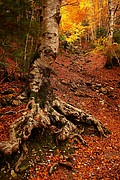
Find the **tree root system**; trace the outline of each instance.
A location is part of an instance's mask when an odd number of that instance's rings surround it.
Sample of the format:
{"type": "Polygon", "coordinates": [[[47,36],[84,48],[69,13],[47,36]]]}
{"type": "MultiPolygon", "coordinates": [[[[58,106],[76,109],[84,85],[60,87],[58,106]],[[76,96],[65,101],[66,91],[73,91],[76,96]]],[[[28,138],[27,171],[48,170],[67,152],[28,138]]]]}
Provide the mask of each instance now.
{"type": "MultiPolygon", "coordinates": [[[[81,133],[83,133],[86,126],[93,126],[95,130],[99,133],[100,136],[102,136],[106,137],[106,133],[110,133],[100,121],[96,119],[91,115],[82,111],[81,109],[76,108],[71,105],[64,102],[60,99],[56,97],[50,105],[48,102],[44,109],[40,108],[39,103],[36,103],[34,98],[32,97],[29,101],[26,110],[23,114],[23,116],[18,119],[13,123],[10,125],[9,132],[9,141],[4,141],[0,142],[0,150],[3,154],[7,155],[11,154],[19,149],[20,145],[22,145],[23,151],[19,159],[15,165],[15,171],[17,172],[19,171],[19,167],[22,161],[25,159],[28,152],[25,142],[31,134],[32,129],[37,128],[41,128],[45,129],[46,128],[51,127],[53,135],[54,133],[55,135],[57,140],[59,141],[63,141],[67,139],[72,138],[72,139],[76,137],[83,145],[87,146],[87,145],[84,139],[82,138],[81,133]]],[[[51,168],[50,173],[51,174],[54,168],[58,165],[63,165],[63,163],[58,163],[58,164],[54,164],[51,168]]]]}

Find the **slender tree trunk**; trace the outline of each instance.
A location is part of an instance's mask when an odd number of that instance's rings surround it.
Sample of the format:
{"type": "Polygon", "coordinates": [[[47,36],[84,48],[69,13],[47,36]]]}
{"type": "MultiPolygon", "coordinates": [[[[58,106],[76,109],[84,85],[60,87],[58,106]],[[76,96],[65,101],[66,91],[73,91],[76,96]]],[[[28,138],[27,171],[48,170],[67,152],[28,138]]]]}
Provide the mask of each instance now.
{"type": "Polygon", "coordinates": [[[90,13],[90,18],[91,16],[90,20],[91,32],[91,40],[94,41],[95,37],[95,33],[94,35],[95,31],[94,33],[95,29],[94,16],[94,9],[93,4],[93,0],[90,0],[90,6],[91,4],[90,13]]]}
{"type": "Polygon", "coordinates": [[[113,37],[114,25],[114,5],[113,0],[108,0],[108,6],[109,20],[109,40],[112,44],[113,37]]]}
{"type": "Polygon", "coordinates": [[[109,21],[108,26],[109,24],[109,28],[108,39],[109,37],[108,43],[106,47],[106,52],[107,60],[105,66],[107,68],[112,68],[114,64],[120,65],[119,58],[117,54],[119,51],[119,46],[114,44],[113,43],[114,24],[114,20],[117,10],[119,6],[119,3],[120,1],[110,0],[108,0],[108,15],[109,21]]]}
{"type": "Polygon", "coordinates": [[[102,0],[99,0],[98,4],[99,2],[99,27],[102,27],[102,2],[103,4],[102,0]]]}

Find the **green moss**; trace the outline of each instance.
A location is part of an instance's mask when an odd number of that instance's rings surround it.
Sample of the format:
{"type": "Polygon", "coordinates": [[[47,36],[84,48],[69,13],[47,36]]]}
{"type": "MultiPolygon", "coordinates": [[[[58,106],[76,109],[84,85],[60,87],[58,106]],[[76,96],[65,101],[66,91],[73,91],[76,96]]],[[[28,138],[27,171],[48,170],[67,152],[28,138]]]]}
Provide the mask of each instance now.
{"type": "Polygon", "coordinates": [[[44,107],[46,103],[46,96],[45,92],[41,91],[39,93],[39,100],[37,97],[37,101],[39,101],[39,105],[41,108],[45,108],[44,107]]]}
{"type": "Polygon", "coordinates": [[[30,98],[33,97],[36,99],[37,95],[37,93],[33,91],[31,91],[30,96],[30,98]]]}
{"type": "Polygon", "coordinates": [[[28,167],[29,169],[29,165],[26,164],[26,165],[21,166],[20,168],[20,172],[22,172],[26,170],[28,167]]]}

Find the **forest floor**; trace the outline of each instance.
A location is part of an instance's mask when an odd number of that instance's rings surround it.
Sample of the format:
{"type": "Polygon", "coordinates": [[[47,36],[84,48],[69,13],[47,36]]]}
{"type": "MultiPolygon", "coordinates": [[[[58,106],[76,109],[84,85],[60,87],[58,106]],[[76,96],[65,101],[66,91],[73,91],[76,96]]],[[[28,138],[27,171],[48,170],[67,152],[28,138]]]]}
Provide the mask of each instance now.
{"type": "MultiPolygon", "coordinates": [[[[54,88],[54,93],[63,100],[91,114],[102,122],[112,133],[105,138],[101,138],[94,135],[90,136],[91,135],[82,134],[89,147],[84,147],[81,143],[76,141],[75,148],[70,148],[69,142],[61,144],[60,148],[57,147],[55,141],[48,130],[41,133],[41,130],[33,130],[32,135],[26,143],[29,151],[26,160],[22,163],[19,174],[14,172],[14,165],[20,155],[20,151],[14,154],[10,157],[0,157],[0,180],[18,179],[23,180],[29,179],[30,180],[96,180],[120,180],[120,67],[115,66],[111,69],[104,68],[105,62],[105,57],[100,53],[92,53],[94,52],[85,53],[82,49],[73,54],[62,51],[60,51],[56,60],[53,65],[53,68],[57,75],[52,75],[51,82],[54,88]],[[65,156],[71,159],[72,167],[58,166],[56,170],[50,175],[49,170],[54,163],[64,159],[65,156]]],[[[1,102],[0,113],[0,141],[8,139],[8,127],[13,121],[21,115],[21,109],[25,109],[26,103],[16,106],[8,106],[7,104],[13,97],[17,96],[24,86],[25,82],[23,82],[16,77],[15,81],[7,82],[1,80],[0,87],[0,98],[1,102]]],[[[14,64],[11,60],[7,59],[9,66],[7,71],[16,70],[14,64]]]]}

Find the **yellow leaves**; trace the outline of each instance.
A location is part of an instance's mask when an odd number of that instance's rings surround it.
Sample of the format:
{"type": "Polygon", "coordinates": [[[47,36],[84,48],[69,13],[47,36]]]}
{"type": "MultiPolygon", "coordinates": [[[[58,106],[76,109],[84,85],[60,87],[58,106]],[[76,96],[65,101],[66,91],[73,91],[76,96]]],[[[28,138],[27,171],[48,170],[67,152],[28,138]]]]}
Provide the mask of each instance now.
{"type": "Polygon", "coordinates": [[[68,30],[72,27],[74,23],[77,24],[78,24],[84,19],[86,12],[85,13],[86,9],[86,3],[84,1],[76,0],[67,0],[66,3],[67,5],[61,7],[61,13],[62,17],[61,20],[61,24],[60,28],[61,30],[66,32],[68,30]]]}
{"type": "Polygon", "coordinates": [[[61,11],[62,17],[60,27],[61,30],[66,32],[71,26],[72,28],[72,23],[69,12],[66,10],[62,8],[61,7],[61,11]]]}
{"type": "Polygon", "coordinates": [[[67,0],[63,2],[69,5],[63,6],[61,8],[61,13],[62,17],[61,20],[60,29],[62,32],[63,33],[68,32],[69,34],[69,36],[67,36],[66,41],[70,43],[74,42],[77,39],[83,34],[86,28],[84,28],[86,27],[81,25],[83,20],[84,20],[87,15],[86,14],[86,8],[90,6],[89,1],[89,0],[83,1],[85,0],[67,0]],[[87,3],[85,2],[87,1],[87,3]]]}
{"type": "Polygon", "coordinates": [[[102,25],[101,22],[104,23],[106,23],[107,13],[107,0],[100,1],[96,0],[65,0],[63,1],[63,5],[61,8],[61,16],[62,14],[60,29],[62,32],[66,32],[70,30],[73,26],[73,24],[79,25],[78,24],[83,22],[84,21],[88,22],[89,26],[89,28],[95,30],[96,27],[102,25]]]}
{"type": "Polygon", "coordinates": [[[85,29],[86,28],[82,26],[80,22],[77,26],[75,23],[74,23],[72,27],[69,31],[71,35],[68,37],[66,39],[67,42],[71,43],[78,39],[80,36],[81,35],[84,33],[85,29]]]}
{"type": "Polygon", "coordinates": [[[80,9],[84,9],[82,8],[86,9],[84,8],[90,8],[91,7],[90,0],[85,0],[87,1],[83,0],[81,1],[80,2],[80,9]]]}
{"type": "Polygon", "coordinates": [[[102,37],[102,36],[96,40],[94,40],[95,50],[94,48],[93,52],[98,53],[96,52],[102,51],[104,55],[105,53],[106,55],[106,46],[108,45],[108,41],[109,42],[107,37],[102,37]]]}

